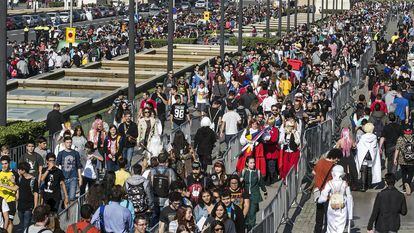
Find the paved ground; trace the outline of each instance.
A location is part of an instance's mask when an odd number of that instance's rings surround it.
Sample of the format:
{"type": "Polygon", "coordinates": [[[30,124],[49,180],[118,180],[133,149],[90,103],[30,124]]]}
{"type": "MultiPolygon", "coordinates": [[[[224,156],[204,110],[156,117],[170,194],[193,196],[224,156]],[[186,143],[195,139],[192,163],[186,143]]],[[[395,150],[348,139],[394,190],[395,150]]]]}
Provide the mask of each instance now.
{"type": "MultiPolygon", "coordinates": [[[[311,195],[307,194],[301,194],[299,198],[302,208],[293,208],[290,210],[289,215],[293,223],[292,225],[282,225],[278,232],[312,232],[315,222],[315,204],[311,195]]],[[[362,232],[366,232],[367,224],[369,220],[375,198],[377,194],[383,187],[383,185],[364,193],[360,192],[354,192],[352,193],[354,201],[354,216],[350,231],[355,233],[362,232]]],[[[401,226],[400,233],[410,233],[414,232],[414,201],[413,196],[406,196],[406,199],[408,207],[408,215],[401,217],[401,226]]],[[[388,33],[395,31],[396,27],[396,22],[391,22],[388,28],[388,33]]],[[[366,86],[355,93],[354,98],[361,94],[366,94],[367,92],[366,86]]],[[[349,126],[350,122],[347,116],[341,124],[343,126],[349,126]]],[[[396,184],[397,189],[401,187],[401,181],[396,184]]],[[[347,113],[348,117],[352,112],[350,108],[347,113]]]]}

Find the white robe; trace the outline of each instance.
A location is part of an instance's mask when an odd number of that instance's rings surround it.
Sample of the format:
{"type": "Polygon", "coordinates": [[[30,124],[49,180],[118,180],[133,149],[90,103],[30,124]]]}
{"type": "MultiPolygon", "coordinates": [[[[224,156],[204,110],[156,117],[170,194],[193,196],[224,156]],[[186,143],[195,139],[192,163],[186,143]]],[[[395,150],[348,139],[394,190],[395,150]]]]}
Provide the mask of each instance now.
{"type": "Polygon", "coordinates": [[[326,202],[330,196],[334,191],[342,193],[344,196],[345,203],[345,207],[341,209],[336,210],[331,208],[330,203],[328,203],[327,218],[327,233],[343,233],[348,222],[350,222],[346,220],[351,220],[353,216],[353,198],[351,194],[350,188],[345,181],[340,178],[330,180],[322,191],[318,201],[320,203],[326,202]]]}
{"type": "Polygon", "coordinates": [[[382,181],[381,174],[381,160],[378,148],[378,144],[376,135],[371,133],[365,133],[365,134],[361,136],[357,145],[357,155],[355,158],[356,166],[358,174],[360,174],[360,170],[367,152],[369,151],[373,160],[372,161],[372,184],[378,183],[382,181]]]}

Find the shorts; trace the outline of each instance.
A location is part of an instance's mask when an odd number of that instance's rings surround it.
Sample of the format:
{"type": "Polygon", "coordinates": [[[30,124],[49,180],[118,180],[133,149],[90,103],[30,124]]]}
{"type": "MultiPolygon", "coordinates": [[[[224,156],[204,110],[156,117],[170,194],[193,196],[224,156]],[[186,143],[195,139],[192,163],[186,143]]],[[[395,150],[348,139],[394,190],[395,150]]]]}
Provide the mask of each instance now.
{"type": "Polygon", "coordinates": [[[9,219],[12,221],[14,218],[15,213],[16,215],[16,201],[10,201],[12,202],[7,202],[7,203],[9,207],[9,219]]]}

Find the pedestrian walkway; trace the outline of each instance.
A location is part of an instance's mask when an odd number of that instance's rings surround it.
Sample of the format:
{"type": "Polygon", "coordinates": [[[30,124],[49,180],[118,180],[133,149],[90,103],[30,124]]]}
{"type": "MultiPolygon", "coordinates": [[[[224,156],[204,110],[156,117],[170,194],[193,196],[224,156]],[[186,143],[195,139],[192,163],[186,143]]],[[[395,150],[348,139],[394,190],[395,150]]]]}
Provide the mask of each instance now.
{"type": "MultiPolygon", "coordinates": [[[[286,224],[280,228],[280,232],[312,232],[315,224],[316,205],[315,205],[312,194],[309,192],[303,193],[298,197],[299,203],[299,207],[290,209],[289,216],[293,216],[290,218],[292,224],[286,224]]],[[[383,184],[366,192],[352,192],[354,203],[353,215],[354,215],[351,227],[351,232],[366,232],[368,223],[377,193],[385,186],[383,184]]],[[[401,216],[401,229],[397,232],[404,233],[414,232],[414,201],[412,196],[406,196],[408,212],[406,216],[401,216]]],[[[387,30],[386,38],[388,41],[397,27],[397,21],[393,21],[389,23],[387,30]]],[[[353,109],[348,109],[347,115],[341,123],[341,127],[350,127],[350,122],[349,117],[352,113],[353,109]]],[[[368,93],[366,85],[364,87],[358,90],[353,97],[356,99],[359,95],[368,93]]],[[[402,186],[401,179],[396,184],[397,189],[401,190],[402,186]]],[[[386,171],[384,169],[383,174],[384,175],[386,171]]]]}

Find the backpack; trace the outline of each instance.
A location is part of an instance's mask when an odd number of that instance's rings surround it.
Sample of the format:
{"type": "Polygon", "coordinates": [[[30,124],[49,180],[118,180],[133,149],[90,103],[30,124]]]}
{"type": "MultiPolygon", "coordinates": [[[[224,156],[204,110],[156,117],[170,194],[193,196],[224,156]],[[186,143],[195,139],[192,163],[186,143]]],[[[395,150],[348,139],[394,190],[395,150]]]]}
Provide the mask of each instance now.
{"type": "Polygon", "coordinates": [[[236,111],[240,116],[241,120],[240,128],[238,129],[241,129],[246,128],[248,124],[247,119],[248,121],[248,115],[247,117],[246,109],[244,108],[237,108],[236,111]]]}
{"type": "Polygon", "coordinates": [[[414,161],[414,143],[411,141],[410,141],[403,136],[404,144],[403,149],[402,147],[403,157],[406,162],[410,162],[414,161]]]}
{"type": "Polygon", "coordinates": [[[132,202],[135,212],[136,213],[142,213],[148,210],[149,206],[148,205],[147,198],[144,186],[144,182],[143,182],[136,185],[133,185],[128,183],[128,187],[126,191],[127,193],[128,200],[132,202]]]}
{"type": "Polygon", "coordinates": [[[374,126],[374,134],[378,137],[380,137],[384,127],[383,120],[382,122],[381,118],[373,117],[372,116],[373,122],[372,122],[374,126]]]}
{"type": "Polygon", "coordinates": [[[71,225],[71,229],[72,228],[74,233],[86,233],[91,229],[93,228],[93,225],[89,223],[83,230],[82,228],[82,230],[78,228],[77,223],[75,223],[71,225]]]}
{"type": "Polygon", "coordinates": [[[165,169],[165,171],[161,173],[156,169],[155,168],[156,173],[152,176],[152,183],[155,194],[159,197],[163,198],[167,198],[169,193],[170,177],[166,174],[168,173],[168,169],[165,169]]]}
{"type": "Polygon", "coordinates": [[[345,207],[345,200],[344,196],[341,192],[342,185],[343,181],[339,187],[339,189],[335,190],[335,186],[334,188],[331,182],[329,182],[329,183],[332,188],[332,193],[330,196],[329,204],[332,209],[336,210],[341,209],[345,207]]]}

